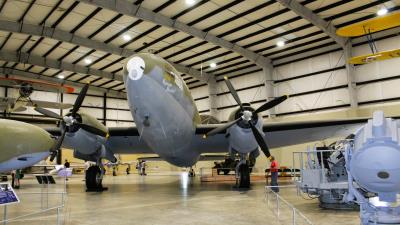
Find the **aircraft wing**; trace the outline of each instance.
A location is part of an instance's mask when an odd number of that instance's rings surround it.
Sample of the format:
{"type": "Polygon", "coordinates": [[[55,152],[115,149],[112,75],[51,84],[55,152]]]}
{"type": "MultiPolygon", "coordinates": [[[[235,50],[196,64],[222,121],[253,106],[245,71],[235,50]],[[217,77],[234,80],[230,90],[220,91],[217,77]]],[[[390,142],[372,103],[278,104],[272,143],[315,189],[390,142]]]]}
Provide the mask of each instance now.
{"type": "Polygon", "coordinates": [[[65,109],[72,108],[72,104],[60,103],[54,102],[42,101],[36,100],[32,100],[32,101],[34,105],[30,102],[27,103],[27,106],[35,107],[33,106],[36,105],[42,108],[62,109],[65,109]]]}
{"type": "Polygon", "coordinates": [[[4,97],[0,97],[0,108],[5,108],[10,104],[14,103],[15,99],[13,98],[4,97]]]}
{"type": "MultiPolygon", "coordinates": [[[[320,141],[328,138],[337,137],[345,137],[355,132],[356,130],[367,122],[368,118],[359,118],[355,119],[331,120],[299,121],[301,122],[276,122],[264,124],[263,129],[268,147],[273,148],[293,145],[316,141],[320,141]]],[[[221,124],[213,124],[211,125],[201,125],[197,126],[195,143],[196,147],[203,153],[226,152],[229,146],[227,138],[224,132],[208,137],[204,139],[200,137],[211,130],[223,125],[221,124]]]]}
{"type": "MultiPolygon", "coordinates": [[[[280,122],[268,123],[263,126],[263,129],[268,146],[272,148],[287,146],[304,143],[323,140],[328,138],[337,137],[345,137],[355,132],[356,130],[367,122],[368,118],[359,118],[355,119],[329,120],[299,121],[301,122],[280,122]]],[[[114,127],[109,129],[110,136],[108,143],[108,147],[115,153],[129,154],[130,153],[154,153],[140,137],[136,127],[114,127]]],[[[215,128],[223,125],[221,124],[202,124],[197,126],[196,130],[196,134],[193,141],[194,143],[193,149],[203,153],[227,153],[229,148],[229,143],[224,132],[208,137],[204,140],[203,135],[215,128]]]]}
{"type": "MultiPolygon", "coordinates": [[[[10,106],[14,104],[15,104],[15,100],[16,100],[15,98],[1,97],[0,98],[0,111],[2,111],[6,109],[10,106]]],[[[11,111],[16,112],[22,112],[26,110],[26,107],[22,106],[18,106],[11,111]]]]}

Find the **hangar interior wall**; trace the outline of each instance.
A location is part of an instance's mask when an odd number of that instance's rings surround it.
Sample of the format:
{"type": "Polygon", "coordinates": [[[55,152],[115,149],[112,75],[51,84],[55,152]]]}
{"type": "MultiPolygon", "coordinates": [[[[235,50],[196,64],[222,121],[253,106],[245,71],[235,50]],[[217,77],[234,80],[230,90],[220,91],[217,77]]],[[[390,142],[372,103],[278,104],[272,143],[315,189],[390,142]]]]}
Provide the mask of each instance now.
{"type": "MultiPolygon", "coordinates": [[[[274,96],[289,94],[290,98],[275,108],[277,119],[292,115],[296,117],[310,114],[312,112],[329,112],[343,110],[349,110],[350,104],[347,76],[343,51],[335,51],[325,54],[321,54],[316,50],[316,56],[297,61],[298,56],[293,56],[292,59],[281,62],[274,68],[273,75],[274,96]]],[[[400,59],[396,58],[389,60],[381,61],[360,66],[353,66],[352,70],[356,86],[357,99],[360,108],[373,106],[377,104],[396,103],[392,101],[400,99],[400,94],[396,89],[400,81],[400,75],[396,69],[399,65],[400,59]]],[[[269,82],[265,77],[263,71],[249,73],[240,70],[228,75],[232,82],[243,102],[250,102],[255,108],[264,103],[267,97],[265,82],[269,82]]],[[[216,98],[217,118],[222,121],[226,121],[230,113],[237,108],[234,100],[223,81],[217,79],[217,94],[216,98]]],[[[190,89],[200,112],[209,115],[210,101],[207,95],[208,85],[190,89]]],[[[376,42],[379,51],[400,48],[400,37],[392,35],[376,42]]],[[[370,50],[367,43],[359,44],[366,41],[360,38],[354,40],[353,55],[369,54],[370,50]]]]}

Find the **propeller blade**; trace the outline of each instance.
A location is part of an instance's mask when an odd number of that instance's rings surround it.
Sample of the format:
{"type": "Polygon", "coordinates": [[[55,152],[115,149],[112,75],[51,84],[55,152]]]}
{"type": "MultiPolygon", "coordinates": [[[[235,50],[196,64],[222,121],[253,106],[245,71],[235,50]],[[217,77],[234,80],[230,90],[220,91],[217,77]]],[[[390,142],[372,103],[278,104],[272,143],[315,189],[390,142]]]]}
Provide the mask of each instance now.
{"type": "Polygon", "coordinates": [[[86,84],[81,90],[75,102],[72,110],[71,111],[72,116],[75,117],[77,112],[78,112],[82,104],[88,90],[89,86],[89,84],[86,84]]]}
{"type": "Polygon", "coordinates": [[[50,160],[49,158],[50,162],[53,162],[58,153],[56,152],[58,151],[51,151],[50,156],[50,160]]]}
{"type": "Polygon", "coordinates": [[[53,148],[54,151],[58,151],[61,147],[63,141],[67,131],[66,130],[65,128],[62,132],[60,137],[58,138],[56,143],[53,148]]]}
{"type": "Polygon", "coordinates": [[[281,103],[290,97],[287,95],[283,95],[285,96],[278,97],[262,105],[257,109],[253,112],[256,114],[267,110],[272,108],[281,103]]]}
{"type": "Polygon", "coordinates": [[[55,157],[56,157],[58,153],[59,154],[60,149],[65,136],[67,131],[65,130],[67,129],[64,129],[61,134],[59,138],[58,137],[57,141],[53,147],[51,151],[50,161],[53,162],[55,157]]]}
{"type": "Polygon", "coordinates": [[[58,114],[52,111],[39,107],[35,107],[34,110],[44,115],[49,117],[58,119],[62,119],[62,117],[58,114]]]}
{"type": "Polygon", "coordinates": [[[93,134],[105,137],[107,136],[107,133],[102,130],[99,129],[86,124],[80,123],[74,123],[75,126],[75,124],[77,125],[81,128],[88,132],[93,133],[93,134]]]}
{"type": "Polygon", "coordinates": [[[228,78],[228,77],[225,76],[224,79],[227,86],[230,92],[235,100],[239,105],[242,111],[244,111],[243,108],[242,103],[235,89],[232,84],[228,78]]]}
{"type": "Polygon", "coordinates": [[[263,152],[266,156],[268,159],[271,155],[269,149],[265,141],[263,136],[260,132],[254,125],[250,120],[249,122],[250,126],[254,136],[258,144],[263,152]]]}
{"type": "Polygon", "coordinates": [[[243,119],[241,117],[233,121],[227,123],[210,131],[202,137],[204,138],[208,138],[206,137],[211,136],[223,131],[227,129],[235,124],[239,121],[243,119]]]}

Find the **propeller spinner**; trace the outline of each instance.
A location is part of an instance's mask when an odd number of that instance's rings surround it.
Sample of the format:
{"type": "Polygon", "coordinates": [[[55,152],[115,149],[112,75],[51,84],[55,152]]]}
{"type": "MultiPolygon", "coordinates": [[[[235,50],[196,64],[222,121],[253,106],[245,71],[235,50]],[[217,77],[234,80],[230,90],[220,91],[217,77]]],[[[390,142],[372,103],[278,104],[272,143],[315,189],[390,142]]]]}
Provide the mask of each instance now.
{"type": "Polygon", "coordinates": [[[227,129],[235,124],[237,124],[242,121],[249,125],[256,140],[259,146],[266,156],[269,158],[271,155],[269,151],[269,148],[263,137],[263,134],[257,129],[253,123],[253,116],[259,113],[270,109],[281,103],[290,97],[287,95],[281,96],[274,99],[262,105],[254,111],[249,110],[244,107],[237,93],[229,79],[225,76],[225,82],[230,92],[235,100],[239,106],[242,115],[237,119],[227,123],[224,125],[216,128],[210,131],[202,137],[211,136],[221,132],[227,129]]]}
{"type": "Polygon", "coordinates": [[[90,84],[86,84],[82,89],[79,94],[75,102],[71,111],[67,115],[63,117],[56,113],[46,109],[39,107],[35,107],[35,111],[36,111],[46,116],[60,120],[60,124],[64,127],[60,136],[57,140],[51,151],[50,161],[53,161],[56,156],[59,152],[66,133],[72,126],[80,128],[90,133],[97,135],[106,137],[108,134],[102,130],[99,129],[86,124],[80,123],[78,120],[79,115],[77,113],[82,105],[84,99],[87,93],[90,84]]]}

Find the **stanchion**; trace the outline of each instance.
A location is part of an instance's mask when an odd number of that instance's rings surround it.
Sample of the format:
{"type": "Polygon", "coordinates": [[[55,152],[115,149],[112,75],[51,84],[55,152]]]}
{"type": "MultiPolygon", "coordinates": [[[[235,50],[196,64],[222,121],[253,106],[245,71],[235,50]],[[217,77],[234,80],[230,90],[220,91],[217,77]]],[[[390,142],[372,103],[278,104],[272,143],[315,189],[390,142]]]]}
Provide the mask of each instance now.
{"type": "Polygon", "coordinates": [[[293,208],[292,215],[293,218],[292,223],[294,225],[296,225],[296,210],[297,209],[293,208]]]}
{"type": "Polygon", "coordinates": [[[3,219],[4,223],[2,224],[6,225],[7,223],[7,205],[4,205],[4,214],[3,219]]]}
{"type": "Polygon", "coordinates": [[[60,209],[58,206],[57,211],[57,225],[60,225],[61,224],[60,217],[60,209]]]}

